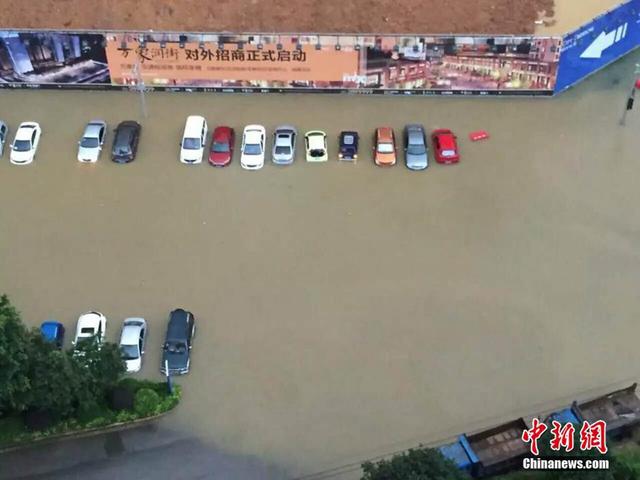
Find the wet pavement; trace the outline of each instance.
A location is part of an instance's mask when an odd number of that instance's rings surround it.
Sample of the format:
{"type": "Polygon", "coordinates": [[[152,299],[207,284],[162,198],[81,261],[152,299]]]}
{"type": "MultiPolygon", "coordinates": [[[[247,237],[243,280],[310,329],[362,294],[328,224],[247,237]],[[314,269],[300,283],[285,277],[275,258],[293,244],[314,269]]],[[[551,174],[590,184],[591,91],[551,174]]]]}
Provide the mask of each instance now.
{"type": "MultiPolygon", "coordinates": [[[[139,97],[121,92],[0,91],[0,117],[15,128],[20,121],[37,120],[43,127],[42,145],[33,166],[10,166],[6,152],[0,163],[0,284],[31,326],[51,317],[66,323],[70,342],[78,314],[96,308],[108,316],[107,337],[115,342],[123,318],[142,315],[150,324],[150,334],[142,376],[159,379],[160,348],[169,311],[179,305],[194,311],[198,324],[191,375],[178,380],[184,387],[184,402],[161,426],[219,451],[262,461],[300,477],[538,411],[568,404],[576,396],[601,393],[637,378],[640,256],[636,247],[640,236],[639,190],[637,184],[640,114],[632,111],[624,128],[618,125],[638,54],[556,99],[445,98],[275,95],[148,94],[149,118],[141,119],[139,97]],[[270,133],[277,124],[292,123],[300,130],[325,129],[329,135],[331,163],[305,164],[299,144],[297,162],[288,168],[268,165],[257,173],[240,170],[237,153],[229,168],[181,165],[176,157],[186,115],[205,114],[211,126],[265,123],[270,133]],[[463,162],[457,166],[431,165],[426,172],[410,172],[401,165],[386,170],[374,166],[368,155],[375,126],[417,123],[431,129],[448,126],[459,134],[463,162]],[[139,158],[129,166],[112,164],[105,154],[96,166],[76,162],[76,144],[85,122],[99,116],[111,124],[130,118],[144,122],[139,158]],[[363,139],[361,160],[355,165],[335,161],[338,131],[356,128],[363,139]],[[491,140],[472,144],[465,136],[476,128],[490,131],[491,140]]],[[[122,462],[86,456],[109,470],[122,462]]],[[[69,469],[46,478],[74,478],[69,469]]]]}

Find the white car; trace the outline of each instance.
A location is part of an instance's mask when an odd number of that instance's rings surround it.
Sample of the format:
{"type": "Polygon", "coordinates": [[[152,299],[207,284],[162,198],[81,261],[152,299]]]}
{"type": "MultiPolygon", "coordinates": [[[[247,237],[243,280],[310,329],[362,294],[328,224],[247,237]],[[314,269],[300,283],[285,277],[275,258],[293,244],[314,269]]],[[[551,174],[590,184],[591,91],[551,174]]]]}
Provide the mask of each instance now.
{"type": "Polygon", "coordinates": [[[244,128],[241,149],[241,156],[240,161],[242,168],[249,170],[256,170],[262,168],[264,164],[265,152],[265,142],[266,132],[265,127],[258,125],[249,125],[244,128]]]}
{"type": "Polygon", "coordinates": [[[8,134],[8,126],[4,122],[0,120],[0,158],[3,154],[4,148],[8,134]]]}
{"type": "Polygon", "coordinates": [[[99,120],[93,120],[86,125],[82,138],[78,143],[79,147],[77,157],[78,161],[85,163],[94,163],[98,161],[106,136],[107,126],[106,122],[99,120]]]}
{"type": "Polygon", "coordinates": [[[38,123],[34,122],[22,122],[15,134],[14,140],[11,146],[10,162],[17,165],[24,165],[29,164],[34,160],[41,136],[41,129],[38,123]]]}
{"type": "Polygon", "coordinates": [[[205,118],[201,116],[194,115],[187,118],[181,144],[180,155],[180,162],[187,164],[198,164],[202,162],[203,154],[205,147],[208,127],[205,118]]]}
{"type": "Polygon", "coordinates": [[[146,321],[142,318],[127,318],[124,321],[119,345],[122,357],[125,362],[127,372],[138,372],[141,368],[146,336],[146,321]]]}
{"type": "Polygon", "coordinates": [[[99,312],[91,311],[81,315],[78,320],[77,325],[75,338],[73,342],[73,346],[77,346],[81,342],[96,337],[98,343],[102,343],[104,339],[106,330],[106,324],[107,320],[105,316],[99,312]]]}
{"type": "Polygon", "coordinates": [[[326,133],[322,131],[310,131],[305,134],[306,157],[307,162],[323,162],[328,160],[327,139],[326,133]]]}

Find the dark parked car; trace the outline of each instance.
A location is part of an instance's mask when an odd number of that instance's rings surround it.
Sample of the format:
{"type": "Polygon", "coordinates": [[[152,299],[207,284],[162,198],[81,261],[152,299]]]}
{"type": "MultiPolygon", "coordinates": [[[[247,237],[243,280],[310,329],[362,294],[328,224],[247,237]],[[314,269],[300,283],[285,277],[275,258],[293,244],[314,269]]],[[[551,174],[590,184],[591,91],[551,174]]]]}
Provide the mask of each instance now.
{"type": "Polygon", "coordinates": [[[166,365],[168,365],[169,373],[173,375],[181,375],[189,372],[190,362],[190,352],[195,334],[195,319],[192,313],[180,308],[171,312],[167,329],[166,338],[163,347],[163,351],[161,367],[161,373],[166,374],[166,365]]]}
{"type": "Polygon", "coordinates": [[[141,130],[141,125],[134,121],[123,121],[116,127],[112,150],[112,161],[119,163],[128,163],[134,160],[137,153],[138,146],[141,130]]]}
{"type": "Polygon", "coordinates": [[[344,131],[340,133],[339,142],[339,160],[345,160],[356,161],[358,157],[358,146],[359,136],[357,132],[353,131],[344,131]]]}
{"type": "Polygon", "coordinates": [[[54,343],[57,348],[61,349],[63,345],[64,339],[65,330],[63,325],[59,322],[52,320],[47,321],[43,322],[40,328],[41,334],[45,341],[54,343]]]}

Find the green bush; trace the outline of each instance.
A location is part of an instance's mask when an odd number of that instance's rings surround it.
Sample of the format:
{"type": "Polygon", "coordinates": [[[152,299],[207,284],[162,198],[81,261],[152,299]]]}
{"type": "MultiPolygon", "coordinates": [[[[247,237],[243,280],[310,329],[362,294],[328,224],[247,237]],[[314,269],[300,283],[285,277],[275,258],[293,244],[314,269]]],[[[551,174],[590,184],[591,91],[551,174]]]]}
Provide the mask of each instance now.
{"type": "Polygon", "coordinates": [[[155,414],[160,403],[160,397],[157,392],[149,388],[142,388],[135,393],[134,408],[135,412],[141,417],[149,416],[155,414]]]}

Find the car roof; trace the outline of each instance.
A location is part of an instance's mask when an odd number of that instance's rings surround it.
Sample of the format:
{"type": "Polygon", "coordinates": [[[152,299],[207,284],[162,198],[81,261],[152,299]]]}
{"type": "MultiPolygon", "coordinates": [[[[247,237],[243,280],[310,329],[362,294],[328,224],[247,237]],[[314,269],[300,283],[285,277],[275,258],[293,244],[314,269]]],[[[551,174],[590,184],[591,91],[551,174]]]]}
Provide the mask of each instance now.
{"type": "Polygon", "coordinates": [[[314,150],[317,149],[324,149],[325,147],[324,135],[317,134],[317,132],[314,134],[308,134],[308,136],[309,148],[314,150]]]}
{"type": "Polygon", "coordinates": [[[137,344],[140,336],[140,332],[142,329],[142,325],[125,324],[122,330],[120,344],[131,345],[137,344]]]}
{"type": "Polygon", "coordinates": [[[214,129],[213,135],[213,139],[216,140],[228,140],[232,132],[232,128],[227,126],[219,126],[214,129]]]}
{"type": "Polygon", "coordinates": [[[101,128],[104,128],[105,124],[104,123],[90,122],[90,124],[89,122],[85,128],[85,130],[83,136],[86,137],[98,137],[101,128]]]}
{"type": "Polygon", "coordinates": [[[83,314],[79,317],[78,322],[78,328],[87,327],[97,327],[97,326],[102,316],[103,315],[98,312],[91,311],[83,314]]]}
{"type": "Polygon", "coordinates": [[[425,139],[424,138],[423,131],[418,127],[413,128],[407,127],[407,132],[408,140],[409,144],[420,145],[424,144],[425,139]]]}
{"type": "Polygon", "coordinates": [[[442,149],[456,150],[456,144],[454,136],[450,131],[445,133],[440,133],[438,136],[439,142],[442,149]]]}
{"type": "Polygon", "coordinates": [[[245,143],[256,144],[260,143],[262,140],[262,130],[257,130],[251,129],[249,130],[245,129],[245,143]]]}
{"type": "Polygon", "coordinates": [[[16,133],[16,140],[30,140],[34,129],[36,128],[36,124],[32,123],[27,123],[25,122],[20,125],[16,133]]]}
{"type": "Polygon", "coordinates": [[[377,130],[377,140],[381,142],[392,142],[393,140],[393,129],[390,127],[379,127],[377,130]]]}
{"type": "Polygon", "coordinates": [[[54,338],[57,334],[58,330],[62,327],[62,323],[55,321],[44,321],[41,326],[41,331],[46,337],[50,338],[54,338]]]}
{"type": "Polygon", "coordinates": [[[201,132],[203,124],[205,123],[205,118],[201,116],[195,115],[191,115],[193,116],[188,116],[186,121],[185,128],[185,135],[190,134],[194,134],[197,136],[199,136],[201,132]]]}
{"type": "Polygon", "coordinates": [[[188,319],[189,313],[183,309],[177,309],[171,312],[169,321],[167,329],[167,334],[166,336],[168,340],[186,340],[188,323],[188,319]]]}
{"type": "Polygon", "coordinates": [[[140,124],[134,121],[126,120],[128,121],[123,121],[118,124],[117,129],[118,130],[136,130],[140,128],[140,124]]]}

